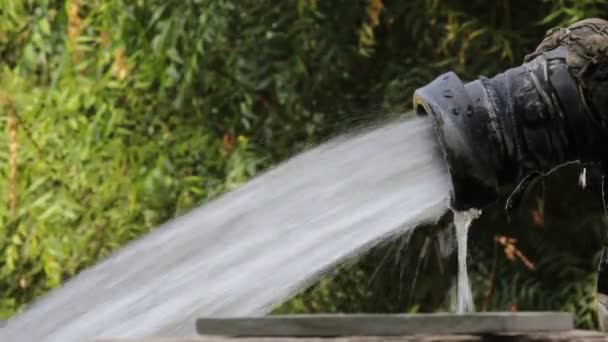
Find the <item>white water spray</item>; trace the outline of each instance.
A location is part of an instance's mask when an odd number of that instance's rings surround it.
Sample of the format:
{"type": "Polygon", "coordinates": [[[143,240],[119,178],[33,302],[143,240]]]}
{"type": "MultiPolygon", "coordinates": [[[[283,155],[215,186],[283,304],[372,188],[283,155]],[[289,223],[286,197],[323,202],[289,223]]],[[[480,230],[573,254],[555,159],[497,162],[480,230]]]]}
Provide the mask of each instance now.
{"type": "Polygon", "coordinates": [[[346,258],[362,252],[381,240],[403,232],[419,224],[432,222],[446,212],[451,185],[429,118],[416,118],[379,127],[362,134],[335,140],[296,157],[234,191],[163,226],[79,275],[40,300],[24,313],[10,320],[0,332],[0,341],[45,341],[52,342],[89,341],[96,337],[133,337],[179,335],[194,335],[194,319],[205,316],[241,316],[262,315],[316,280],[322,273],[346,258]]]}

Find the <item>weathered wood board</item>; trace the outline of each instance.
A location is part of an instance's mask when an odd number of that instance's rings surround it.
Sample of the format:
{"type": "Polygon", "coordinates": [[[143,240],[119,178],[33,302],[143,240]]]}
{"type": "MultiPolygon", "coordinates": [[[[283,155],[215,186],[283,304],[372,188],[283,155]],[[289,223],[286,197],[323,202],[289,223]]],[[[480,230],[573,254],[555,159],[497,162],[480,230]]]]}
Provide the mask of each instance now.
{"type": "Polygon", "coordinates": [[[454,334],[467,334],[474,335],[491,333],[541,331],[568,331],[573,329],[573,320],[571,314],[560,312],[493,312],[491,313],[477,313],[457,315],[444,313],[422,314],[366,314],[332,315],[295,315],[256,317],[232,318],[203,318],[196,321],[197,331],[202,335],[238,336],[245,337],[325,337],[348,336],[401,336],[427,334],[441,335],[454,334]]]}

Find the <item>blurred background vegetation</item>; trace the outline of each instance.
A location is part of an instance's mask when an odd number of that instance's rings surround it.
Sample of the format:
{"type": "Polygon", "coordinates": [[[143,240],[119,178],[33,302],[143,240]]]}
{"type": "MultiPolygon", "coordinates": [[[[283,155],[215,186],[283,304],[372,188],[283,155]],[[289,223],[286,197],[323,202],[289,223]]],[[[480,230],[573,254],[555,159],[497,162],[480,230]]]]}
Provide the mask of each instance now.
{"type": "MultiPolygon", "coordinates": [[[[589,17],[606,17],[608,0],[407,0],[0,0],[0,201],[0,319],[11,316],[33,300],[121,246],[167,220],[240,185],[265,168],[344,131],[409,111],[412,91],[447,70],[455,70],[464,79],[493,74],[520,63],[549,28],[589,17]]],[[[471,230],[469,266],[478,310],[566,310],[575,313],[579,327],[592,327],[596,324],[593,310],[595,272],[605,227],[597,198],[576,188],[576,173],[572,169],[551,177],[534,189],[521,209],[507,217],[499,207],[491,209],[471,230]]],[[[427,229],[388,243],[349,263],[276,311],[281,312],[413,312],[449,309],[447,291],[455,271],[453,260],[438,261],[438,238],[427,229]]]]}

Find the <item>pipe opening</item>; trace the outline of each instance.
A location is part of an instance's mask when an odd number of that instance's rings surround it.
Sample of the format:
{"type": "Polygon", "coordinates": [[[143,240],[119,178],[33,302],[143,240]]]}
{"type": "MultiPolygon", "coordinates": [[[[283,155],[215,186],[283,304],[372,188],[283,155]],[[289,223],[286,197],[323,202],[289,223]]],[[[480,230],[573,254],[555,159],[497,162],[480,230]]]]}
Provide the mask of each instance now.
{"type": "Polygon", "coordinates": [[[415,108],[415,112],[417,116],[428,116],[428,114],[426,110],[422,104],[417,104],[415,108]]]}

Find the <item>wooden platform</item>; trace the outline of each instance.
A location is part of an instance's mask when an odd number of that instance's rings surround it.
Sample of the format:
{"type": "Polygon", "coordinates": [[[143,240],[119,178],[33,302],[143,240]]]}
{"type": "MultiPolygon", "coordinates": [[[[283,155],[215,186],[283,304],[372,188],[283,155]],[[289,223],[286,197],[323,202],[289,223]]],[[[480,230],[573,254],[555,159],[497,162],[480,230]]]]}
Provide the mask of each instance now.
{"type": "Polygon", "coordinates": [[[208,335],[254,337],[324,337],[347,336],[400,336],[430,334],[479,334],[513,332],[556,331],[568,331],[574,328],[572,315],[562,312],[485,312],[466,314],[436,313],[428,314],[398,314],[298,315],[234,318],[206,318],[197,320],[196,327],[199,334],[208,335]]]}
{"type": "Polygon", "coordinates": [[[419,341],[423,342],[440,341],[455,342],[476,341],[533,342],[570,341],[579,342],[608,341],[608,335],[593,331],[573,330],[573,320],[571,314],[556,312],[497,312],[460,315],[450,314],[422,314],[408,315],[404,314],[392,315],[381,314],[371,315],[364,314],[352,315],[298,315],[232,318],[206,318],[197,320],[197,330],[202,336],[187,338],[110,339],[97,339],[98,342],[278,342],[376,342],[382,341],[399,342],[419,341]]]}

